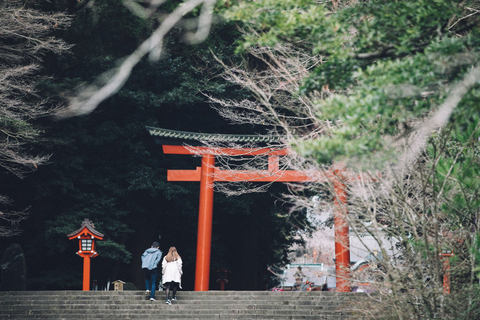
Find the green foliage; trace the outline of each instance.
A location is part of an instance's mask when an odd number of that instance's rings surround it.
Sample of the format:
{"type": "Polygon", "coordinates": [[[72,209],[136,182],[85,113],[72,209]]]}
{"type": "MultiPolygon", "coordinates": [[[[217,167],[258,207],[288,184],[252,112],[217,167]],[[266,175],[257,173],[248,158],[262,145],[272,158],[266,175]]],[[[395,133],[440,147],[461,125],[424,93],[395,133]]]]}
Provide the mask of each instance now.
{"type": "MultiPolygon", "coordinates": [[[[480,261],[480,235],[478,232],[475,237],[475,241],[473,246],[469,249],[473,252],[471,252],[474,256],[476,261],[480,261]]],[[[477,264],[474,269],[478,278],[480,278],[480,263],[477,263],[477,264]]]]}
{"type": "MultiPolygon", "coordinates": [[[[223,14],[229,19],[242,21],[246,26],[247,32],[239,48],[287,43],[307,48],[314,54],[318,53],[325,56],[325,62],[314,69],[304,83],[299,93],[304,94],[314,91],[332,90],[332,96],[317,103],[317,116],[321,120],[339,123],[325,136],[298,149],[306,155],[313,155],[321,163],[355,158],[356,162],[367,162],[369,154],[376,153],[384,159],[391,157],[391,141],[384,138],[408,132],[413,121],[429,114],[445,101],[451,87],[463,78],[470,68],[478,61],[479,41],[476,18],[457,20],[470,12],[457,1],[446,0],[390,1],[362,1],[334,8],[319,4],[315,1],[265,1],[243,1],[223,14]]],[[[450,122],[457,123],[466,115],[478,114],[478,86],[474,86],[458,107],[450,122]]]]}
{"type": "Polygon", "coordinates": [[[90,59],[102,56],[113,56],[117,58],[127,55],[145,38],[150,28],[151,21],[145,20],[138,17],[131,12],[123,5],[122,1],[114,0],[97,0],[94,4],[81,11],[76,12],[74,21],[71,28],[66,31],[65,37],[69,42],[77,44],[72,50],[77,60],[90,59]]]}
{"type": "Polygon", "coordinates": [[[1,276],[0,291],[26,291],[26,266],[24,253],[21,246],[15,243],[8,247],[3,254],[0,267],[1,271],[1,276]]]}
{"type": "Polygon", "coordinates": [[[132,259],[132,255],[125,246],[114,242],[110,240],[105,241],[101,241],[97,243],[97,252],[105,258],[110,259],[127,263],[132,259]]]}
{"type": "Polygon", "coordinates": [[[274,46],[277,42],[286,40],[291,41],[310,39],[316,35],[326,33],[327,30],[336,28],[327,22],[328,10],[322,5],[318,5],[316,1],[304,0],[288,0],[284,1],[268,0],[262,1],[239,1],[239,4],[231,9],[224,12],[224,16],[230,20],[238,20],[243,22],[246,26],[254,28],[259,34],[247,34],[239,49],[245,49],[252,45],[269,46],[274,46]]]}

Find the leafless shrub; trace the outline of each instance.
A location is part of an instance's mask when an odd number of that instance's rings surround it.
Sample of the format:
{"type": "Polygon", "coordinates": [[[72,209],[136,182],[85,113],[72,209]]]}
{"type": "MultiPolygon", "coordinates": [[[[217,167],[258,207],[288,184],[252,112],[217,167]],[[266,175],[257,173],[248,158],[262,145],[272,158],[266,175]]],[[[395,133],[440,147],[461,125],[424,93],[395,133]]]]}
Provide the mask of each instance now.
{"type": "MultiPolygon", "coordinates": [[[[369,285],[363,288],[373,291],[371,309],[366,314],[376,309],[376,317],[398,319],[456,319],[460,318],[471,319],[478,317],[478,307],[474,298],[478,290],[475,286],[475,253],[467,248],[475,248],[475,233],[471,230],[478,230],[477,211],[457,213],[451,200],[456,196],[467,197],[476,196],[463,188],[461,182],[448,179],[441,181],[435,178],[438,163],[448,150],[444,147],[439,149],[435,155],[423,155],[411,166],[383,172],[381,177],[374,180],[357,180],[350,189],[349,214],[349,221],[352,231],[361,239],[361,233],[371,236],[382,250],[378,260],[370,263],[370,268],[353,274],[353,286],[369,285]],[[450,271],[446,270],[445,265],[449,259],[441,257],[442,249],[452,250],[456,256],[450,263],[450,271]],[[395,254],[387,254],[384,237],[394,239],[396,244],[395,254]],[[452,294],[445,294],[444,274],[450,272],[452,294]]],[[[440,143],[448,137],[445,133],[441,133],[440,143]]]]}
{"type": "MultiPolygon", "coordinates": [[[[0,211],[0,237],[8,237],[13,236],[19,233],[20,231],[19,227],[19,223],[26,218],[28,214],[26,209],[23,211],[0,211]]],[[[12,204],[12,200],[6,196],[0,195],[0,205],[4,206],[8,206],[12,204]]]]}
{"type": "Polygon", "coordinates": [[[271,128],[273,134],[281,135],[288,139],[298,138],[300,136],[306,139],[313,138],[319,134],[323,134],[328,128],[328,124],[319,123],[315,114],[318,110],[314,106],[313,100],[331,94],[327,87],[321,93],[316,92],[310,95],[298,95],[298,89],[301,82],[308,74],[311,69],[321,63],[324,58],[320,55],[312,56],[298,48],[286,45],[279,45],[274,48],[265,47],[248,49],[248,53],[266,66],[260,70],[251,68],[246,61],[232,67],[217,59],[224,67],[224,79],[229,82],[238,85],[252,93],[252,100],[235,101],[221,100],[214,97],[209,97],[213,107],[223,116],[232,123],[239,124],[247,123],[266,126],[271,128]]]}
{"type": "Polygon", "coordinates": [[[43,54],[50,52],[58,54],[66,51],[71,47],[64,42],[50,35],[53,30],[67,27],[71,21],[69,16],[59,13],[45,13],[33,8],[26,7],[22,1],[13,0],[0,3],[0,38],[4,41],[0,49],[0,101],[1,136],[0,161],[0,166],[19,176],[31,170],[36,170],[37,166],[47,161],[49,156],[32,156],[24,149],[24,145],[38,140],[40,131],[29,125],[30,121],[46,116],[57,110],[59,107],[49,105],[36,94],[37,75],[40,68],[43,54]]]}
{"type": "MultiPolygon", "coordinates": [[[[36,170],[38,166],[48,161],[49,155],[32,155],[28,146],[39,141],[41,137],[41,131],[33,127],[32,121],[48,115],[59,110],[59,106],[53,106],[47,101],[41,98],[36,91],[37,76],[40,69],[43,55],[47,52],[58,54],[66,51],[71,47],[63,41],[51,36],[52,31],[68,26],[70,22],[70,17],[61,13],[46,13],[26,5],[23,0],[0,1],[0,37],[1,41],[0,50],[0,167],[21,178],[25,173],[36,170]]],[[[26,212],[1,211],[0,216],[0,236],[10,236],[18,233],[18,223],[26,217],[26,212]]],[[[1,197],[0,203],[3,207],[8,203],[7,198],[1,197]]]]}

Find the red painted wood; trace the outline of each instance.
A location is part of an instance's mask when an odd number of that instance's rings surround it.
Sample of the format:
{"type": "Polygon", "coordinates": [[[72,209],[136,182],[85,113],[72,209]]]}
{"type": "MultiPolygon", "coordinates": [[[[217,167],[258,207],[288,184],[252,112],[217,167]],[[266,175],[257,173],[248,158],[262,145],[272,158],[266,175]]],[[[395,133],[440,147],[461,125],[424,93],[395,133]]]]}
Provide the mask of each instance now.
{"type": "Polygon", "coordinates": [[[335,172],[337,176],[333,181],[334,191],[335,191],[334,204],[334,223],[335,245],[335,258],[336,280],[336,291],[341,292],[347,292],[351,291],[349,282],[350,276],[350,260],[349,227],[346,219],[347,209],[347,198],[346,187],[343,181],[342,170],[336,170],[335,172]]]}
{"type": "Polygon", "coordinates": [[[448,258],[445,258],[444,261],[443,269],[444,273],[443,280],[443,290],[444,294],[450,294],[451,281],[450,280],[450,264],[448,258]]]}
{"type": "MultiPolygon", "coordinates": [[[[215,166],[213,176],[214,182],[230,182],[241,181],[264,182],[303,182],[314,181],[319,182],[331,180],[333,175],[326,173],[313,172],[308,174],[304,172],[292,170],[287,170],[279,171],[278,162],[271,161],[273,162],[269,162],[269,170],[246,171],[238,170],[221,170],[215,166]]],[[[199,182],[201,179],[201,168],[197,166],[196,170],[167,170],[167,181],[195,181],[199,182]]]]}
{"type": "Polygon", "coordinates": [[[213,215],[213,185],[214,183],[213,176],[215,161],[215,156],[211,155],[202,155],[202,161],[200,187],[199,212],[197,243],[196,268],[195,285],[195,291],[209,291],[210,262],[211,252],[212,223],[213,215]]]}
{"type": "Polygon", "coordinates": [[[280,170],[279,161],[279,156],[275,155],[269,155],[268,160],[268,171],[271,172],[275,173],[279,171],[280,170]]]}
{"type": "MultiPolygon", "coordinates": [[[[214,168],[213,177],[214,182],[237,182],[241,181],[262,182],[297,182],[320,181],[326,181],[326,179],[322,180],[322,177],[312,177],[298,171],[291,170],[271,172],[258,170],[258,171],[225,170],[221,170],[217,168],[214,168]]],[[[167,175],[167,181],[201,181],[201,171],[199,167],[195,170],[168,170],[167,175]]]]}
{"type": "Polygon", "coordinates": [[[83,269],[83,291],[89,291],[90,289],[90,257],[86,256],[84,256],[83,259],[84,264],[83,269]]]}
{"type": "Polygon", "coordinates": [[[93,233],[85,227],[78,232],[69,236],[69,240],[79,240],[79,250],[77,253],[83,260],[83,291],[90,291],[90,271],[91,259],[99,255],[95,251],[96,244],[95,243],[96,240],[103,240],[103,235],[99,236],[93,233]],[[81,242],[82,239],[86,239],[93,240],[92,245],[92,251],[82,251],[82,247],[81,242]]]}
{"type": "Polygon", "coordinates": [[[167,170],[167,181],[195,181],[199,182],[201,179],[201,168],[197,166],[196,170],[167,170]]]}

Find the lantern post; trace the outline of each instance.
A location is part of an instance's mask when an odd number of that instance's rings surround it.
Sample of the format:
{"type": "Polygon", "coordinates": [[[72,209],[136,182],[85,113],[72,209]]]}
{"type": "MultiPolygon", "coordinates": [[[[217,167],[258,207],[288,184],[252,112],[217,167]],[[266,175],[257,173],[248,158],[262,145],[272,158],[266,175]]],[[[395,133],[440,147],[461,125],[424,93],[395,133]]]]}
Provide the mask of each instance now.
{"type": "Polygon", "coordinates": [[[72,233],[68,234],[67,237],[71,240],[77,239],[79,243],[79,251],[76,253],[83,258],[83,291],[90,291],[90,260],[98,255],[97,251],[96,253],[95,242],[97,240],[103,240],[104,236],[105,235],[95,230],[94,225],[89,219],[85,219],[82,223],[80,228],[72,233]]]}
{"type": "Polygon", "coordinates": [[[452,250],[445,249],[441,249],[441,251],[439,254],[441,258],[443,261],[443,269],[444,273],[443,280],[443,284],[444,294],[450,294],[450,265],[449,258],[455,256],[455,255],[452,250]]]}
{"type": "Polygon", "coordinates": [[[219,290],[224,291],[225,289],[225,284],[228,283],[228,277],[227,279],[228,273],[230,273],[232,272],[226,269],[222,266],[219,270],[215,271],[217,272],[217,283],[220,283],[221,287],[221,289],[219,290]]]}

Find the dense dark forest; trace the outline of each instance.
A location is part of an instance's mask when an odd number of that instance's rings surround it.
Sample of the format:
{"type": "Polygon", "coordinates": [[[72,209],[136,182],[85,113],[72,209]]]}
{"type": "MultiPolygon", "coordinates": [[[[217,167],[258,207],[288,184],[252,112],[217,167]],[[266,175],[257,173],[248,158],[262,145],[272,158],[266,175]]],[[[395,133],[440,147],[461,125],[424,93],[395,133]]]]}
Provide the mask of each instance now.
{"type": "MultiPolygon", "coordinates": [[[[144,126],[198,132],[256,134],[258,129],[251,126],[231,126],[206,103],[204,93],[224,98],[248,97],[241,89],[225,84],[219,74],[221,70],[213,57],[212,52],[221,59],[249,59],[234,53],[237,30],[235,25],[218,22],[206,42],[196,45],[185,45],[180,38],[178,29],[169,35],[166,52],[160,62],[152,64],[145,59],[136,68],[124,88],[89,115],[60,120],[47,117],[34,123],[36,128],[43,130],[42,140],[30,146],[31,153],[50,155],[49,163],[20,179],[6,170],[2,171],[0,194],[8,195],[13,201],[8,210],[27,210],[28,218],[20,223],[21,234],[0,239],[0,255],[13,243],[21,244],[27,264],[27,290],[80,289],[82,280],[82,261],[76,255],[77,241],[69,241],[66,235],[78,229],[85,217],[94,222],[96,229],[106,235],[106,240],[98,244],[99,256],[92,261],[92,280],[97,280],[101,290],[109,281],[122,280],[132,284],[138,289],[145,289],[139,256],[157,239],[164,254],[171,245],[176,247],[184,262],[184,275],[182,282],[184,290],[193,290],[194,281],[199,185],[193,182],[166,182],[167,169],[192,169],[200,163],[199,157],[164,155],[144,126]]],[[[155,20],[142,20],[131,13],[118,0],[98,0],[86,6],[79,5],[77,1],[41,1],[40,9],[46,11],[66,11],[74,17],[71,26],[54,34],[73,46],[68,54],[44,56],[43,75],[48,77],[38,83],[38,93],[52,104],[62,103],[78,89],[117,65],[119,60],[133,51],[156,25],[155,20]]],[[[222,266],[232,271],[227,289],[262,290],[267,283],[263,277],[268,265],[287,263],[287,252],[297,228],[286,213],[290,214],[288,205],[281,201],[281,195],[287,188],[280,184],[271,187],[268,192],[229,197],[218,192],[215,196],[210,289],[219,289],[215,271],[222,266]]]]}

